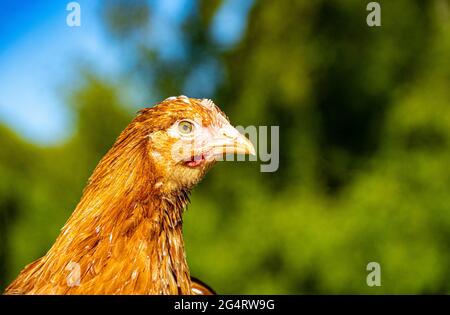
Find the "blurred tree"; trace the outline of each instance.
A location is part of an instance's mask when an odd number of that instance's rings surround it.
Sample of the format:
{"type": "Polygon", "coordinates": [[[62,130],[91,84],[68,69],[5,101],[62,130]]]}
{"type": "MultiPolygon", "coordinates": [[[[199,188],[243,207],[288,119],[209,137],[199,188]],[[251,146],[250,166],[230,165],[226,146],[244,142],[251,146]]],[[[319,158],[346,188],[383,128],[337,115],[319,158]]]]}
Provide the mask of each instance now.
{"type": "Polygon", "coordinates": [[[28,160],[28,157],[36,155],[36,148],[26,143],[20,139],[9,130],[0,125],[0,137],[1,141],[0,160],[0,262],[0,284],[2,288],[4,284],[4,279],[8,279],[11,268],[7,257],[14,251],[13,244],[10,239],[12,224],[28,205],[27,194],[29,187],[28,179],[30,174],[33,162],[28,160]]]}

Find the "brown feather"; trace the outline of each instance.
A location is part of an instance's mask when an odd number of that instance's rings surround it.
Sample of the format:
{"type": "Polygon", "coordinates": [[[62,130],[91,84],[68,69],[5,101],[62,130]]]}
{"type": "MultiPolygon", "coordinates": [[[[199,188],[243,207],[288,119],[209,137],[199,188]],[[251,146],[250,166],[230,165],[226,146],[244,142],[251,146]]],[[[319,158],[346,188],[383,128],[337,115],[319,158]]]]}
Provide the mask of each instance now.
{"type": "MultiPolygon", "coordinates": [[[[188,196],[190,188],[204,175],[206,168],[191,180],[180,184],[169,173],[174,170],[167,169],[149,155],[157,145],[164,159],[169,159],[170,140],[165,138],[163,131],[172,125],[179,117],[196,117],[200,115],[205,126],[214,122],[214,112],[199,104],[200,100],[189,99],[190,106],[186,106],[184,97],[169,101],[165,101],[154,107],[143,109],[139,114],[120,135],[113,146],[100,162],[94,171],[79,203],[51,248],[45,256],[26,266],[20,274],[6,289],[6,294],[191,294],[193,285],[186,260],[182,232],[182,212],[189,200],[188,196]],[[71,271],[67,267],[72,263],[78,264],[80,273],[79,285],[69,284],[71,271]],[[156,138],[149,137],[152,133],[156,138]]],[[[185,177],[191,176],[190,170],[186,170],[185,177]]]]}

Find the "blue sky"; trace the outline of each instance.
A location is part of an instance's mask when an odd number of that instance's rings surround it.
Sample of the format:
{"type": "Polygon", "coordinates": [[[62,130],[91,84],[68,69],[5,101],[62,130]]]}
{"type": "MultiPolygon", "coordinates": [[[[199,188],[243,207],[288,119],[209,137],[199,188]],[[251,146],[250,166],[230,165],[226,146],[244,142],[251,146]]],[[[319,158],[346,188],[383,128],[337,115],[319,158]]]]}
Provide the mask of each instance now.
{"type": "MultiPolygon", "coordinates": [[[[70,1],[52,1],[36,0],[24,3],[23,1],[3,1],[0,5],[0,123],[6,124],[31,141],[41,144],[51,144],[65,139],[71,133],[71,123],[70,112],[64,103],[64,91],[60,87],[75,83],[77,74],[76,66],[80,60],[86,61],[95,66],[95,71],[111,78],[117,77],[120,73],[120,51],[105,35],[99,21],[98,11],[101,0],[79,0],[81,11],[81,27],[69,27],[66,23],[66,6],[70,1]]],[[[173,52],[177,52],[182,44],[182,37],[174,27],[196,9],[195,1],[185,0],[155,1],[151,0],[153,18],[151,27],[156,30],[148,42],[164,49],[161,53],[171,57],[173,52]],[[172,28],[162,27],[169,18],[175,24],[172,28]],[[165,36],[157,36],[158,33],[165,36]]],[[[253,1],[227,0],[224,4],[214,20],[211,30],[211,35],[225,50],[235,44],[240,38],[245,27],[246,16],[253,1]]]]}
{"type": "Polygon", "coordinates": [[[55,142],[64,138],[70,133],[70,116],[68,110],[64,104],[64,96],[59,88],[66,82],[71,82],[76,74],[75,69],[76,62],[80,56],[95,62],[101,72],[116,68],[113,53],[114,49],[103,38],[98,19],[95,14],[96,1],[78,1],[82,9],[82,27],[69,27],[66,23],[66,6],[68,2],[38,0],[24,6],[21,1],[0,4],[0,121],[12,127],[25,137],[36,142],[43,143],[55,142]]]}

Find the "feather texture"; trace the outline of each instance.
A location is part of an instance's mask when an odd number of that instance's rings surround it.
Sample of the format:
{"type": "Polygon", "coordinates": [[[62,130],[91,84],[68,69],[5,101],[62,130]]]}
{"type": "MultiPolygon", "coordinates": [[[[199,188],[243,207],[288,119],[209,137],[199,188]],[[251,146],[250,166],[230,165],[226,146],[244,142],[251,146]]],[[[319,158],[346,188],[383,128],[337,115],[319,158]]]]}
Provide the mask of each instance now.
{"type": "Polygon", "coordinates": [[[80,201],[55,242],[45,256],[28,265],[6,289],[6,294],[189,294],[201,292],[200,285],[192,282],[186,260],[182,232],[182,213],[189,200],[189,191],[203,176],[214,160],[194,168],[173,160],[170,149],[176,140],[168,134],[167,130],[181,119],[201,120],[203,127],[221,128],[227,118],[211,101],[191,99],[182,96],[165,100],[156,106],[142,110],[120,135],[114,145],[98,164],[88,182],[80,201]]]}

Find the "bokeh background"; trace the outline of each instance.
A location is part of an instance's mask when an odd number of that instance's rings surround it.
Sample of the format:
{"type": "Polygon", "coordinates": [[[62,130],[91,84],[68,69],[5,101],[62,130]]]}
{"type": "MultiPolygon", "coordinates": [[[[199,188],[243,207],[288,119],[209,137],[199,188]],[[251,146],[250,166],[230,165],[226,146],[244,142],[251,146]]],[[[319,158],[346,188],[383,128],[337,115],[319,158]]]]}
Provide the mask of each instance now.
{"type": "Polygon", "coordinates": [[[275,173],[260,173],[258,162],[228,162],[217,165],[194,191],[184,224],[188,260],[192,273],[222,293],[296,294],[315,293],[450,293],[450,0],[415,1],[411,0],[380,1],[382,27],[367,27],[366,0],[271,1],[259,0],[81,1],[81,27],[66,26],[66,1],[41,1],[0,3],[0,289],[4,288],[26,264],[45,254],[75,207],[92,170],[139,108],[150,106],[169,96],[184,94],[192,97],[211,98],[223,108],[235,125],[280,125],[280,167],[275,173]],[[382,287],[366,286],[366,265],[371,261],[380,262],[382,287]]]}

